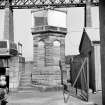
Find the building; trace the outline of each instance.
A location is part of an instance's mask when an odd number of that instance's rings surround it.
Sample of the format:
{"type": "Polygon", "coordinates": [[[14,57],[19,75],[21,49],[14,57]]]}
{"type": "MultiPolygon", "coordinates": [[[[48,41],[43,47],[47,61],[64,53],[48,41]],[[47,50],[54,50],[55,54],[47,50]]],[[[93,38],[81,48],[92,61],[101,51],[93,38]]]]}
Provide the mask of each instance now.
{"type": "Polygon", "coordinates": [[[89,81],[90,88],[91,88],[95,91],[102,90],[101,83],[101,63],[100,58],[101,60],[100,53],[100,42],[99,29],[91,28],[85,28],[83,32],[80,44],[79,49],[81,55],[89,58],[89,79],[90,83],[89,81]]]}
{"type": "MultiPolygon", "coordinates": [[[[9,77],[8,80],[8,84],[9,90],[17,90],[20,84],[20,78],[22,71],[26,68],[24,67],[25,61],[24,57],[20,56],[19,51],[16,44],[14,42],[7,40],[1,40],[0,43],[0,77],[4,75],[8,77],[9,77]]],[[[1,83],[1,79],[0,81],[1,83]]]]}

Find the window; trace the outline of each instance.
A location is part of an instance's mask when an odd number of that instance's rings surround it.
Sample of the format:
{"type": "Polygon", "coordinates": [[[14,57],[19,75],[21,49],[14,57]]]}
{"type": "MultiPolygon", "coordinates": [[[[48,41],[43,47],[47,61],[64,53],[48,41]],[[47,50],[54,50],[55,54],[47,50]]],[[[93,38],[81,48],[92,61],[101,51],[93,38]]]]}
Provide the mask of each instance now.
{"type": "Polygon", "coordinates": [[[44,42],[43,41],[39,41],[38,43],[38,47],[44,47],[44,42]]]}
{"type": "Polygon", "coordinates": [[[0,48],[7,48],[7,41],[0,41],[0,48]]]}
{"type": "Polygon", "coordinates": [[[58,41],[54,41],[53,44],[55,47],[59,47],[60,46],[60,42],[58,41]]]}

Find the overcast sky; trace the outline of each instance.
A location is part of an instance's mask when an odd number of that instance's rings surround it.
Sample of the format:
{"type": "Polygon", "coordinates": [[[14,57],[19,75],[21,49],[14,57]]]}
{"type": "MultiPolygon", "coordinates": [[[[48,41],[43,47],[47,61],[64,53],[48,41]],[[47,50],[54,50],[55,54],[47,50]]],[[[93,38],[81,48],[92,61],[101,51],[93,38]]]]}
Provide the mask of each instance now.
{"type": "MultiPolygon", "coordinates": [[[[15,42],[16,42],[20,41],[23,45],[23,55],[26,59],[27,60],[32,60],[33,58],[33,42],[32,38],[31,29],[33,26],[33,21],[31,12],[30,8],[29,10],[22,10],[18,9],[20,10],[14,10],[14,30],[15,42]]],[[[65,53],[67,55],[78,54],[78,48],[80,41],[83,29],[84,21],[84,9],[82,8],[70,8],[69,17],[67,17],[67,21],[69,18],[69,22],[68,20],[67,23],[69,26],[69,31],[65,39],[66,40],[66,44],[65,53]]],[[[49,24],[52,25],[64,27],[66,26],[66,15],[62,13],[62,14],[60,13],[51,11],[49,14],[49,24]]],[[[96,28],[99,27],[99,16],[98,7],[95,7],[91,9],[92,17],[92,26],[96,28]]],[[[4,25],[3,27],[4,19],[4,11],[2,10],[0,10],[0,38],[1,40],[3,35],[3,31],[4,25]]]]}

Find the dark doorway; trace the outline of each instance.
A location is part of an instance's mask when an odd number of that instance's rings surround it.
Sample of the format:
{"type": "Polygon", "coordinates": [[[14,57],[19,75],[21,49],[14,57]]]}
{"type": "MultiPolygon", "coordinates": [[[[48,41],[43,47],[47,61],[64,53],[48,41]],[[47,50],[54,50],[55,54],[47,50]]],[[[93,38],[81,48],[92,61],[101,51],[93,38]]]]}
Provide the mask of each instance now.
{"type": "Polygon", "coordinates": [[[9,91],[9,75],[6,75],[6,68],[2,67],[0,67],[0,87],[1,88],[7,89],[7,94],[9,91]],[[6,83],[7,84],[2,84],[1,81],[5,81],[6,83]],[[5,80],[2,80],[1,78],[5,78],[5,80]]]}
{"type": "Polygon", "coordinates": [[[6,71],[6,68],[0,68],[0,75],[5,75],[6,71]]]}

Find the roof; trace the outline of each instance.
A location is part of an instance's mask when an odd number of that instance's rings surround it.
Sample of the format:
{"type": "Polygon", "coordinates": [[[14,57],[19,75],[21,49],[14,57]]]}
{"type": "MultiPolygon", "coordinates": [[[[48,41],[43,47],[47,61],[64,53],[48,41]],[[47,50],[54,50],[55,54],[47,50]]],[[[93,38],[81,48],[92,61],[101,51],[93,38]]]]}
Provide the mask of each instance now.
{"type": "Polygon", "coordinates": [[[97,28],[87,27],[85,28],[84,28],[81,39],[79,47],[79,52],[81,49],[82,43],[84,39],[85,35],[87,35],[91,42],[99,42],[100,40],[99,29],[97,28]]]}

